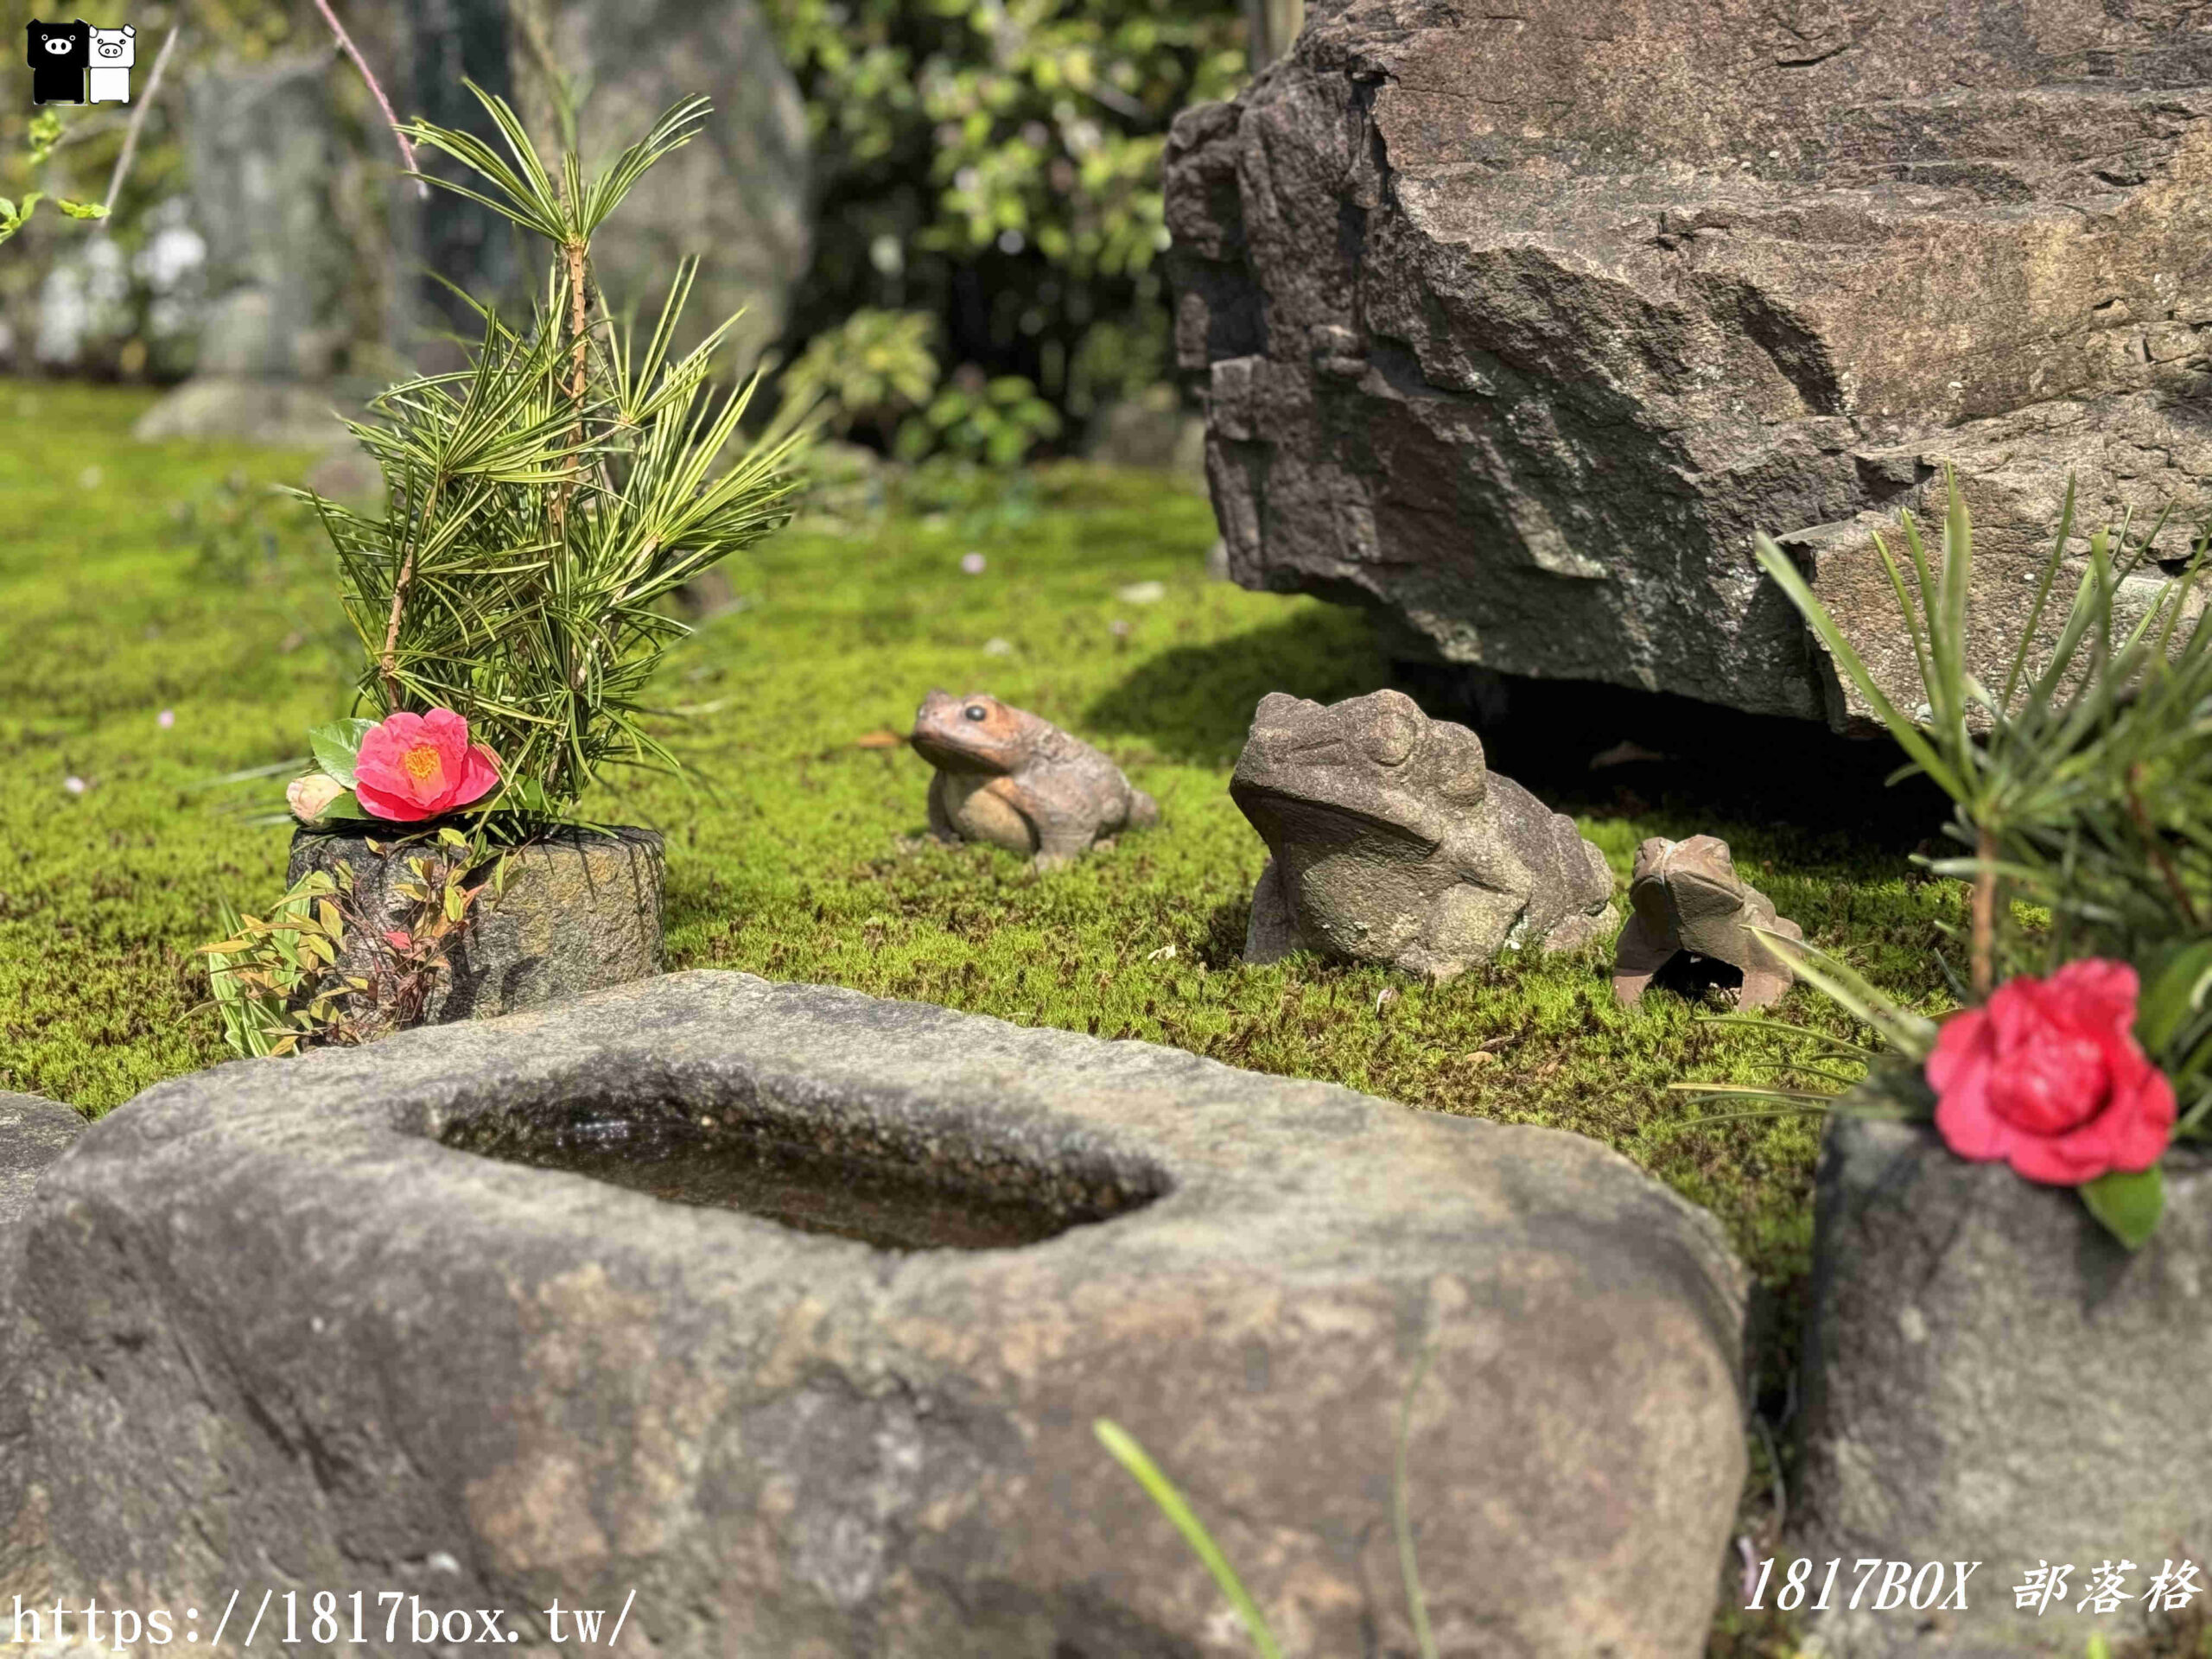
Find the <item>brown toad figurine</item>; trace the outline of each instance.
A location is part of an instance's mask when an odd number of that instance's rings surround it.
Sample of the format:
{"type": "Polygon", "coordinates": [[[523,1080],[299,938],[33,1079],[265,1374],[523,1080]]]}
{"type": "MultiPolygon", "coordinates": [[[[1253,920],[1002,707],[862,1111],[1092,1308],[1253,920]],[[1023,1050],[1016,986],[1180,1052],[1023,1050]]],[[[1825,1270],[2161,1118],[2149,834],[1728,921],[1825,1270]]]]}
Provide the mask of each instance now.
{"type": "Polygon", "coordinates": [[[1681,952],[1728,963],[1744,976],[1737,1005],[1746,1009],[1774,1002],[1793,981],[1788,968],[1768,952],[1751,929],[1758,928],[1798,940],[1803,936],[1796,922],[1778,917],[1770,900],[1737,875],[1726,842],[1702,834],[1678,842],[1656,836],[1641,843],[1633,863],[1630,890],[1631,916],[1617,942],[1613,985],[1621,1002],[1635,1003],[1655,976],[1681,952]]]}
{"type": "Polygon", "coordinates": [[[1038,716],[980,693],[960,697],[933,690],[918,709],[910,742],[936,768],[927,799],[931,830],[940,839],[983,841],[1034,858],[1040,870],[1063,865],[1124,828],[1149,828],[1158,822],[1158,808],[1151,797],[1133,786],[1107,757],[1038,716]]]}

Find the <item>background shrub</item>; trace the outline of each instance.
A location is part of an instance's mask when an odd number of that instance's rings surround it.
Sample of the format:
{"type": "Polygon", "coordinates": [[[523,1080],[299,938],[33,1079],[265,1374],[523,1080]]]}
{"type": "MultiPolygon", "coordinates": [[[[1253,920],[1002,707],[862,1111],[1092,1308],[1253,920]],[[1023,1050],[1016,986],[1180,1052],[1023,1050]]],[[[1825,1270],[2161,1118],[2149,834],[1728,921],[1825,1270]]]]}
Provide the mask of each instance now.
{"type": "Polygon", "coordinates": [[[973,416],[1015,409],[1032,442],[1048,429],[1027,410],[1033,401],[1068,423],[1167,374],[1170,321],[1160,257],[1166,245],[1160,172],[1167,125],[1181,108],[1230,93],[1245,73],[1245,24],[1236,0],[763,0],[807,102],[815,139],[819,213],[815,266],[797,296],[788,340],[802,349],[866,308],[934,318],[940,378],[963,389],[942,431],[975,433],[973,416]]]}

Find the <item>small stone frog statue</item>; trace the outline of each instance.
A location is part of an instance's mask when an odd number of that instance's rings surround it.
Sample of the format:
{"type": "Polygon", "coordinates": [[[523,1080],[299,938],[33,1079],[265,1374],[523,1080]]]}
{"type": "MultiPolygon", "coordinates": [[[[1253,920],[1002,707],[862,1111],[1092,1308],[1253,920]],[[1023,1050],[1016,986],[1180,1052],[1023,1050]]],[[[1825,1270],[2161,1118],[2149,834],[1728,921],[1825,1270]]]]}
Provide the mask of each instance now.
{"type": "Polygon", "coordinates": [[[1639,845],[1633,865],[1630,890],[1631,916],[1617,941],[1613,986],[1619,1001],[1632,1005],[1664,966],[1681,953],[1725,963],[1743,974],[1737,1006],[1752,1009],[1773,1003],[1793,982],[1787,967],[1770,955],[1750,930],[1757,926],[1795,940],[1803,938],[1797,924],[1777,915],[1771,901],[1737,875],[1727,843],[1715,836],[1699,835],[1678,842],[1654,836],[1639,845]]]}
{"type": "Polygon", "coordinates": [[[1566,951],[1603,939],[1616,925],[1611,874],[1599,850],[1518,784],[1487,771],[1479,739],[1465,727],[1429,719],[1408,696],[1388,690],[1327,706],[1276,692],[1260,702],[1230,792],[1272,851],[1255,893],[1245,960],[1262,963],[1303,947],[1340,959],[1389,964],[1433,981],[1447,980],[1507,948],[1566,951]]]}
{"type": "Polygon", "coordinates": [[[938,839],[982,841],[1033,857],[1039,870],[1063,866],[1125,828],[1147,828],[1158,823],[1158,807],[1150,796],[1134,787],[1107,757],[1041,718],[980,693],[957,698],[938,689],[932,690],[918,709],[910,743],[936,769],[928,793],[929,825],[938,839]]]}

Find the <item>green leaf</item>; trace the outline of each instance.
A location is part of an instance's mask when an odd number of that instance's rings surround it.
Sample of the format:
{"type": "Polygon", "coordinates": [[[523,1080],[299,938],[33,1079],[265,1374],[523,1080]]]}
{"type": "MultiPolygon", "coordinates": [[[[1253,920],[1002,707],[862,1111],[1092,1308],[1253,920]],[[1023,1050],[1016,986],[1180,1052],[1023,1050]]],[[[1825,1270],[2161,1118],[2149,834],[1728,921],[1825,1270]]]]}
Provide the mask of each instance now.
{"type": "Polygon", "coordinates": [[[2212,988],[2212,940],[2201,940],[2176,949],[2148,978],[2139,999],[2135,1032],[2146,1053],[2155,1058],[2162,1055],[2190,1014],[2201,1010],[2208,988],[2212,988]]]}
{"type": "Polygon", "coordinates": [[[2114,1171],[2080,1187],[2081,1195],[2093,1217],[2129,1250],[2139,1249],[2157,1227],[2163,1211],[2163,1179],[2158,1166],[2140,1173],[2114,1171]]]}
{"type": "Polygon", "coordinates": [[[361,740],[375,722],[355,716],[314,728],[308,734],[315,760],[322,771],[350,791],[356,787],[355,764],[361,740]]]}
{"type": "Polygon", "coordinates": [[[355,794],[350,790],[337,797],[325,808],[318,819],[318,823],[338,821],[374,823],[385,822],[369,812],[360,805],[355,794]]]}
{"type": "Polygon", "coordinates": [[[110,210],[103,204],[92,203],[81,203],[67,199],[55,198],[56,204],[63,213],[73,219],[83,220],[105,219],[110,210]]]}
{"type": "Polygon", "coordinates": [[[1866,1024],[1872,1027],[1895,1051],[1917,1065],[1933,1051],[1937,1024],[1879,992],[1837,957],[1802,941],[1753,925],[1749,929],[1767,955],[1866,1024]]]}

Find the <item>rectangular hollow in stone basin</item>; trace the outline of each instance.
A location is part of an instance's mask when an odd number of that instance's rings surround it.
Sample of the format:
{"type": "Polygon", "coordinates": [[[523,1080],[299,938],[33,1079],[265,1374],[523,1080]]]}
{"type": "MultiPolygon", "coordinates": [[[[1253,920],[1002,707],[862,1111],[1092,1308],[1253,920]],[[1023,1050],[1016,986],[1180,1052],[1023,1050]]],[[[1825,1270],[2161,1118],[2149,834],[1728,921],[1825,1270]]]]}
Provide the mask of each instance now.
{"type": "Polygon", "coordinates": [[[581,1174],[670,1202],[740,1211],[802,1231],[840,1236],[891,1250],[1009,1249],[1040,1243],[1078,1225],[1108,1221],[1141,1208],[1166,1190],[1165,1178],[1130,1179],[1124,1172],[1065,1160],[1049,1167],[1019,1152],[954,1135],[918,1144],[872,1126],[856,1133],[824,1120],[778,1121],[734,1108],[694,1109],[677,1101],[570,1101],[469,1117],[448,1125],[437,1138],[448,1147],[526,1166],[581,1174]]]}

